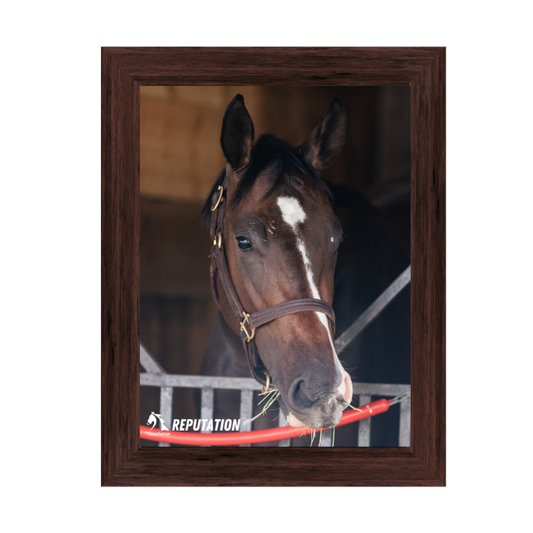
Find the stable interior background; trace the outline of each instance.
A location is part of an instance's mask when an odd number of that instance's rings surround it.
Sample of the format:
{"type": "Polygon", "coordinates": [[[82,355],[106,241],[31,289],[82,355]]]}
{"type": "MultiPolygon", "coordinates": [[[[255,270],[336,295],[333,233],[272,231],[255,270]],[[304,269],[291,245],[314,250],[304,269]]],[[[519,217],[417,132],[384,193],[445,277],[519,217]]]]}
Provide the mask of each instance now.
{"type": "MultiPolygon", "coordinates": [[[[200,225],[200,211],[214,182],[226,163],[219,143],[222,120],[227,105],[237,93],[242,94],[254,123],[256,139],[263,133],[272,133],[294,145],[299,145],[320,121],[334,95],[339,97],[346,109],[348,120],[346,143],[339,159],[322,173],[333,183],[348,186],[360,192],[382,216],[385,223],[408,254],[410,247],[410,124],[409,87],[251,87],[213,86],[163,87],[140,87],[140,185],[141,239],[140,244],[141,342],[167,373],[198,375],[204,347],[217,310],[210,292],[209,272],[211,242],[208,230],[200,225]]],[[[193,391],[186,389],[174,392],[173,418],[198,418],[193,391]]],[[[151,411],[159,412],[159,388],[141,387],[141,424],[145,425],[151,411]]],[[[152,446],[158,443],[141,440],[141,445],[152,446]]]]}

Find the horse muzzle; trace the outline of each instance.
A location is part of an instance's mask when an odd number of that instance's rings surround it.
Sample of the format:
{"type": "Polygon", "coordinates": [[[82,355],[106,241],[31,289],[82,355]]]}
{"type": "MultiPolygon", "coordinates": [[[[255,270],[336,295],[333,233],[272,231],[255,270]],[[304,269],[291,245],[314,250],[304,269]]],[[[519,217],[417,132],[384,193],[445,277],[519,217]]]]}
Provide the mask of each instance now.
{"type": "Polygon", "coordinates": [[[289,425],[293,427],[307,427],[317,429],[334,427],[340,422],[343,412],[351,402],[353,391],[351,377],[341,368],[341,383],[337,386],[326,386],[310,374],[301,376],[292,383],[288,390],[284,403],[291,416],[287,415],[289,425]]]}

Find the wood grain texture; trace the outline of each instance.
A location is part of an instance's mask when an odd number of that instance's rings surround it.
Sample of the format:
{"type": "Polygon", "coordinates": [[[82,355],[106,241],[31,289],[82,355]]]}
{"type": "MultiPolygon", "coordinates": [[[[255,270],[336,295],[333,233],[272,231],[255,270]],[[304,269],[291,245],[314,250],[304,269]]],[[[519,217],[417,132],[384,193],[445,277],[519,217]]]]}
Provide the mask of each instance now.
{"type": "Polygon", "coordinates": [[[101,482],[103,486],[445,486],[445,97],[445,48],[102,48],[102,375],[101,482]],[[139,191],[139,85],[233,85],[410,85],[411,91],[411,207],[412,268],[411,301],[412,432],[410,448],[331,448],[139,448],[139,337],[140,326],[139,269],[140,202],[139,191]]]}

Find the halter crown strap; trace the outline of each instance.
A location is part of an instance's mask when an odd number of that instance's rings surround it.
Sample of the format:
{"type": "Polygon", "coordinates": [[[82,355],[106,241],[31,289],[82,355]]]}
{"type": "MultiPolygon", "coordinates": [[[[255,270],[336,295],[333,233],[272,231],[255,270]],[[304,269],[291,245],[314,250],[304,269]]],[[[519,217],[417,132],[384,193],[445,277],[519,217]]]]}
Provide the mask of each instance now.
{"type": "Polygon", "coordinates": [[[323,312],[331,322],[333,335],[335,331],[335,315],[331,306],[322,300],[311,298],[298,299],[280,303],[250,314],[245,311],[235,289],[228,267],[223,245],[223,219],[226,206],[224,201],[225,181],[214,194],[212,200],[212,216],[210,230],[211,236],[214,240],[211,257],[211,286],[214,299],[219,309],[221,310],[218,294],[216,277],[220,277],[225,293],[235,315],[241,326],[240,334],[252,374],[257,381],[263,385],[267,383],[268,372],[259,355],[255,341],[255,329],[276,319],[286,315],[306,311],[323,312]]]}

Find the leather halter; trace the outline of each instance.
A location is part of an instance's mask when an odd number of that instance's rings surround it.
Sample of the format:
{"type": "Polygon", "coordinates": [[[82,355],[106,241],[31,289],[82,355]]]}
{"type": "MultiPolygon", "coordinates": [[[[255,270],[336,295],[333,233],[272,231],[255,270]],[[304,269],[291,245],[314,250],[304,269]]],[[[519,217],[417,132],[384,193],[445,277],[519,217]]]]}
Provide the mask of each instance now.
{"type": "Polygon", "coordinates": [[[220,311],[221,309],[218,295],[217,282],[217,272],[221,280],[226,295],[232,309],[240,325],[240,334],[253,377],[263,386],[263,393],[268,389],[270,382],[270,376],[259,355],[255,341],[255,329],[282,316],[304,311],[311,311],[324,313],[331,322],[334,335],[335,323],[335,315],[331,306],[322,300],[311,298],[297,299],[281,303],[250,314],[245,311],[237,294],[228,267],[223,242],[224,237],[223,228],[224,215],[227,203],[224,198],[226,179],[212,196],[212,212],[210,232],[213,243],[211,258],[211,286],[214,299],[220,311]]]}

